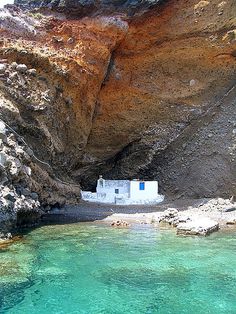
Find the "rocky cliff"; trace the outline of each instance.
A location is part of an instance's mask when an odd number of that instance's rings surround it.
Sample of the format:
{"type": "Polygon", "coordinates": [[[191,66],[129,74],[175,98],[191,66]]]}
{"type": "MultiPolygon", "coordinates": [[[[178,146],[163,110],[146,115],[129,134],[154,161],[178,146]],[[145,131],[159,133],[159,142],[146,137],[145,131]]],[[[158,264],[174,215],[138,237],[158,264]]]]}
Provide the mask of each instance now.
{"type": "MultiPolygon", "coordinates": [[[[42,193],[42,180],[37,171],[42,171],[53,180],[53,176],[68,184],[75,196],[78,183],[84,188],[93,189],[98,173],[110,178],[139,178],[159,180],[162,191],[168,196],[203,197],[235,195],[236,189],[235,175],[236,123],[235,97],[236,51],[236,1],[193,1],[175,0],[156,2],[105,2],[57,1],[23,1],[17,0],[15,4],[23,4],[23,8],[11,7],[0,12],[1,49],[2,69],[0,81],[1,99],[0,118],[22,137],[36,158],[32,161],[38,190],[29,183],[31,193],[37,192],[42,203],[47,205],[47,195],[42,193]],[[25,70],[16,69],[17,65],[26,65],[25,70]],[[29,4],[41,8],[31,10],[29,4]],[[42,163],[49,165],[45,168],[42,163]]],[[[53,203],[63,195],[62,203],[70,201],[77,202],[76,197],[66,197],[64,187],[57,185],[53,203]]],[[[56,188],[51,182],[47,187],[52,195],[56,188]]]]}
{"type": "Polygon", "coordinates": [[[54,12],[61,12],[65,14],[70,18],[72,17],[76,18],[90,15],[111,14],[123,13],[129,16],[132,16],[136,14],[143,14],[143,12],[164,1],[165,0],[14,0],[15,4],[23,8],[32,9],[36,8],[47,9],[53,9],[54,12]]]}

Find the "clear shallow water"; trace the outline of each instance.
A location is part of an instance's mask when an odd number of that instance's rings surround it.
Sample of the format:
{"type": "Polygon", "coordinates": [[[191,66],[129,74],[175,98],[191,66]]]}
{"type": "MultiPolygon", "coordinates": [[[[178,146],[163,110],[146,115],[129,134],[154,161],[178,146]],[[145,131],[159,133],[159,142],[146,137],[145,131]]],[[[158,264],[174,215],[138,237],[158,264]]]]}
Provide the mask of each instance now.
{"type": "Polygon", "coordinates": [[[20,242],[14,244],[8,248],[0,251],[0,313],[43,314],[63,313],[116,314],[127,313],[142,314],[161,313],[165,314],[192,313],[212,313],[216,314],[225,313],[236,313],[236,233],[216,233],[207,238],[189,237],[177,237],[172,230],[160,230],[145,226],[139,226],[129,229],[117,229],[97,224],[79,224],[57,226],[45,226],[31,232],[20,242]]]}

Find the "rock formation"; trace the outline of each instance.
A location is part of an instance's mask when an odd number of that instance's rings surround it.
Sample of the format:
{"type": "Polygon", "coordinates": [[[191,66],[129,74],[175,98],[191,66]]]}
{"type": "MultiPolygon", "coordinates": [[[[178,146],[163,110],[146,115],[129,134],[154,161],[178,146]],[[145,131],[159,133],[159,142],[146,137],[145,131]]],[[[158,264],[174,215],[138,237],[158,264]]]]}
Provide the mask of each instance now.
{"type": "MultiPolygon", "coordinates": [[[[177,235],[199,235],[206,236],[219,229],[219,222],[216,221],[208,217],[192,215],[190,214],[186,215],[186,212],[178,212],[178,210],[174,208],[169,208],[163,212],[160,216],[158,220],[161,223],[167,223],[172,226],[177,228],[177,235]]],[[[206,204],[205,207],[208,211],[211,204],[206,204]]],[[[195,213],[200,212],[196,209],[195,213]]]]}
{"type": "Polygon", "coordinates": [[[226,225],[234,225],[236,222],[236,203],[231,199],[227,199],[217,198],[219,199],[204,200],[196,206],[189,206],[187,210],[179,211],[175,208],[169,208],[165,210],[156,217],[153,214],[153,219],[154,223],[158,222],[168,224],[172,226],[177,228],[177,235],[201,235],[206,236],[219,229],[221,225],[224,229],[226,225]]]}
{"type": "Polygon", "coordinates": [[[122,220],[115,220],[117,221],[113,221],[111,224],[111,226],[116,227],[128,227],[131,225],[127,222],[122,220]]]}
{"type": "Polygon", "coordinates": [[[203,218],[195,221],[191,221],[183,223],[180,223],[177,227],[177,235],[200,235],[205,236],[210,234],[213,232],[218,230],[219,228],[219,223],[218,223],[213,220],[207,219],[208,218],[203,218]]]}
{"type": "Polygon", "coordinates": [[[51,207],[60,206],[67,204],[72,204],[78,202],[79,198],[79,188],[69,186],[55,178],[51,173],[51,171],[39,165],[33,153],[26,143],[21,139],[13,129],[9,128],[0,119],[0,146],[1,150],[0,155],[0,220],[1,232],[8,231],[13,229],[18,226],[30,226],[37,223],[43,213],[51,207]]]}
{"type": "Polygon", "coordinates": [[[17,0],[15,4],[22,5],[23,9],[13,6],[0,10],[0,60],[0,93],[1,99],[0,118],[19,134],[32,152],[29,162],[33,163],[32,175],[39,188],[29,189],[31,193],[38,193],[40,202],[45,205],[77,201],[75,194],[79,197],[79,183],[85,189],[92,189],[99,174],[112,179],[125,179],[138,178],[159,180],[162,193],[168,196],[200,197],[227,196],[236,195],[236,161],[235,157],[236,141],[235,79],[236,67],[236,22],[235,18],[236,4],[234,0],[220,1],[138,1],[37,1],[17,0]],[[48,182],[50,193],[43,188],[44,175],[48,182]],[[65,195],[65,185],[72,191],[73,196],[65,195]],[[69,184],[55,183],[55,177],[69,184]],[[36,9],[29,11],[29,1],[36,9]]]}
{"type": "Polygon", "coordinates": [[[129,17],[149,9],[155,5],[161,3],[163,0],[95,0],[97,1],[91,0],[29,0],[15,0],[15,4],[25,8],[34,9],[32,8],[53,9],[54,11],[66,13],[68,17],[72,16],[76,18],[91,15],[105,14],[120,13],[126,13],[129,17]]]}

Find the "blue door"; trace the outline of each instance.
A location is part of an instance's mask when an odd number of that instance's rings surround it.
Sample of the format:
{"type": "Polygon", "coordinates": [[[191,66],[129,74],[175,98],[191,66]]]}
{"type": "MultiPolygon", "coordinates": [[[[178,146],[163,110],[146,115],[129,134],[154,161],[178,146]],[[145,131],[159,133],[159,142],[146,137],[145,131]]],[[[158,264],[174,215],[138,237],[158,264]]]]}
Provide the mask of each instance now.
{"type": "Polygon", "coordinates": [[[145,190],[145,182],[140,182],[139,185],[139,190],[145,190]]]}

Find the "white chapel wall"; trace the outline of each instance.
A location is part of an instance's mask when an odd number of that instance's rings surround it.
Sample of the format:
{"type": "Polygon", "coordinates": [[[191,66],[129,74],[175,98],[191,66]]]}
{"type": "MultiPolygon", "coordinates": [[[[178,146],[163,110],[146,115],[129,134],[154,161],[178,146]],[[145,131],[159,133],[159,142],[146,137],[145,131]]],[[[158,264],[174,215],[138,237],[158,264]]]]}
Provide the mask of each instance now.
{"type": "Polygon", "coordinates": [[[157,197],[158,193],[158,182],[156,181],[145,181],[144,184],[145,187],[144,190],[140,190],[140,182],[142,181],[131,181],[130,184],[130,198],[134,200],[141,200],[154,199],[157,197]]]}
{"type": "Polygon", "coordinates": [[[119,194],[129,194],[130,190],[130,184],[128,180],[105,180],[103,181],[104,185],[105,186],[101,187],[98,180],[97,189],[97,193],[115,194],[115,190],[117,189],[119,190],[119,194]]]}
{"type": "Polygon", "coordinates": [[[82,198],[87,201],[104,203],[117,204],[123,204],[127,205],[136,204],[149,204],[162,202],[164,200],[164,196],[158,194],[158,181],[140,181],[132,180],[134,181],[122,180],[103,180],[100,179],[97,186],[97,193],[93,193],[88,191],[82,191],[82,198]],[[140,183],[144,184],[144,190],[140,189],[140,183]],[[115,193],[115,189],[119,189],[119,194],[115,193]],[[102,187],[100,184],[99,184],[102,180],[103,183],[102,187]]]}

